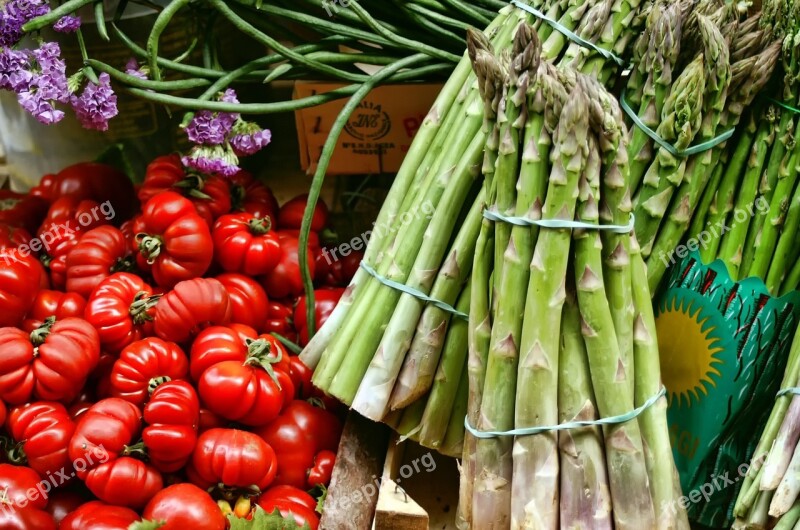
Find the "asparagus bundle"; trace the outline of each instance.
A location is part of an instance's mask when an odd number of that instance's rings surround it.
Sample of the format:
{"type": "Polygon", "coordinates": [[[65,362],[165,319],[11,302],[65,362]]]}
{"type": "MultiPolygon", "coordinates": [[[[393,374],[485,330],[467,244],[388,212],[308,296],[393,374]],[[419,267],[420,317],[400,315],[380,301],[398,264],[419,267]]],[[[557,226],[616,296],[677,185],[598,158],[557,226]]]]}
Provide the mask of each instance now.
{"type": "MultiPolygon", "coordinates": [[[[468,52],[455,70],[418,133],[377,220],[364,260],[366,266],[357,274],[336,309],[302,353],[302,360],[315,369],[314,384],[369,418],[389,423],[405,436],[449,454],[462,454],[464,412],[474,396],[475,359],[467,359],[465,344],[484,332],[467,327],[463,317],[481,307],[495,311],[486,295],[469,288],[474,256],[494,251],[493,237],[506,242],[512,237],[511,227],[491,227],[491,234],[484,234],[483,207],[488,203],[513,208],[514,193],[506,186],[497,194],[478,179],[482,166],[497,173],[500,179],[516,178],[517,168],[535,163],[517,158],[516,139],[537,137],[542,125],[521,127],[526,109],[526,77],[521,69],[515,81],[516,100],[510,105],[504,104],[504,77],[496,72],[471,75],[470,61],[497,54],[510,63],[515,27],[529,22],[542,37],[536,40],[537,52],[528,51],[529,62],[541,55],[608,80],[618,67],[614,54],[623,56],[644,21],[639,0],[622,0],[598,2],[549,0],[545,2],[523,2],[504,8],[484,33],[469,31],[468,52]],[[524,9],[529,4],[594,46],[581,51],[547,22],[524,9]],[[419,215],[419,211],[434,211],[432,216],[419,215]]],[[[495,60],[482,68],[500,68],[495,60]]]]}
{"type": "Polygon", "coordinates": [[[642,246],[642,253],[648,265],[648,282],[652,293],[657,289],[669,265],[675,262],[674,251],[692,225],[692,231],[698,224],[697,217],[705,218],[706,208],[720,181],[727,150],[719,136],[736,127],[743,112],[768,80],[774,63],[777,45],[759,25],[762,18],[760,12],[740,22],[741,14],[731,5],[709,0],[702,0],[694,5],[684,2],[656,3],[651,10],[646,26],[635,47],[634,60],[636,64],[625,93],[640,122],[654,131],[667,145],[659,145],[638,125],[634,126],[628,149],[631,161],[631,179],[634,198],[637,237],[642,246]],[[686,155],[685,150],[700,144],[708,144],[706,149],[686,155]]]}
{"type": "Polygon", "coordinates": [[[794,529],[800,520],[800,481],[800,418],[800,348],[800,332],[794,338],[785,374],[780,387],[788,391],[778,397],[757,446],[734,509],[735,521],[734,528],[763,528],[794,529]]]}
{"type": "Polygon", "coordinates": [[[492,135],[488,135],[484,176],[490,208],[480,234],[472,271],[470,321],[470,401],[467,415],[471,426],[464,449],[459,511],[462,528],[688,528],[687,518],[677,502],[679,494],[666,423],[666,403],[661,394],[657,343],[645,265],[634,237],[624,230],[631,208],[625,126],[617,103],[596,80],[566,67],[558,69],[543,59],[534,65],[528,52],[537,39],[522,26],[518,31],[510,62],[484,52],[475,56],[475,70],[483,84],[496,87],[490,76],[507,69],[492,135]],[[620,416],[600,430],[598,423],[512,436],[497,433],[620,416]],[[639,407],[644,411],[628,420],[621,419],[639,407]],[[574,228],[568,223],[576,220],[588,224],[574,228]],[[601,230],[599,225],[616,226],[616,230],[601,230]]]}

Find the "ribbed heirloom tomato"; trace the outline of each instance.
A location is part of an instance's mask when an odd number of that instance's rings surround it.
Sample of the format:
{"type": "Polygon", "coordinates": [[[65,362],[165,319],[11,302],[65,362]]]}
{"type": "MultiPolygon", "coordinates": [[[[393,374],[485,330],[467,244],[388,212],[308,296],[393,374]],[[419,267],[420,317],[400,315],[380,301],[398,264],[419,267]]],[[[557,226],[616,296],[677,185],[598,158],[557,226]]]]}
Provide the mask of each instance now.
{"type": "Polygon", "coordinates": [[[215,279],[209,278],[198,278],[178,283],[170,292],[164,295],[156,307],[155,320],[155,333],[163,339],[178,343],[184,343],[193,337],[203,329],[213,325],[223,325],[229,323],[232,318],[232,308],[229,295],[222,283],[215,279]]]}
{"type": "Polygon", "coordinates": [[[258,336],[253,328],[239,324],[231,324],[227,326],[214,326],[207,328],[198,334],[193,343],[190,352],[190,373],[194,381],[199,381],[203,372],[216,364],[226,361],[235,361],[243,364],[250,355],[257,355],[264,356],[266,361],[270,362],[273,368],[281,370],[288,373],[290,369],[290,358],[282,344],[271,335],[266,334],[258,336]]]}
{"type": "Polygon", "coordinates": [[[0,251],[0,326],[15,326],[20,324],[23,318],[32,306],[40,286],[44,271],[40,263],[34,258],[30,256],[22,256],[17,253],[12,254],[10,250],[0,251]]]}
{"type": "Polygon", "coordinates": [[[8,429],[14,440],[18,442],[18,451],[14,451],[14,456],[21,457],[33,469],[43,477],[62,471],[68,470],[71,463],[68,453],[68,445],[75,429],[75,425],[67,410],[61,403],[40,401],[26,404],[11,410],[7,422],[8,429]]]}
{"type": "Polygon", "coordinates": [[[47,318],[53,316],[58,320],[70,317],[83,317],[86,304],[86,300],[80,295],[76,293],[67,293],[45,289],[39,291],[31,309],[26,316],[26,318],[22,325],[24,331],[31,332],[42,325],[47,318]]]}
{"type": "Polygon", "coordinates": [[[135,267],[124,235],[119,229],[112,226],[101,226],[85,233],[80,239],[77,245],[70,250],[66,258],[66,290],[81,294],[84,298],[88,298],[96,286],[103,280],[116,272],[129,271],[135,267]]]}
{"type": "Polygon", "coordinates": [[[42,231],[48,234],[47,244],[39,255],[39,259],[44,267],[48,271],[53,289],[60,290],[64,290],[66,286],[67,270],[66,260],[69,253],[72,249],[76,247],[80,240],[81,233],[59,223],[51,223],[53,224],[43,225],[42,231]]]}
{"type": "Polygon", "coordinates": [[[29,467],[15,466],[8,464],[0,464],[0,493],[2,493],[2,509],[0,509],[0,528],[7,530],[56,530],[56,525],[51,515],[45,511],[48,497],[41,495],[39,475],[29,467]],[[32,489],[36,494],[29,494],[32,489]]]}
{"type": "Polygon", "coordinates": [[[215,219],[231,211],[231,192],[229,183],[223,178],[215,176],[202,176],[195,173],[187,173],[178,155],[167,155],[156,158],[148,165],[143,183],[138,192],[138,198],[144,204],[153,198],[167,191],[178,192],[193,202],[198,213],[210,226],[215,219]]]}
{"type": "Polygon", "coordinates": [[[59,530],[125,530],[133,523],[140,519],[138,514],[129,508],[107,504],[99,501],[91,501],[70,512],[61,522],[59,530]]]}
{"type": "Polygon", "coordinates": [[[134,224],[135,241],[138,265],[144,270],[150,270],[157,284],[162,287],[169,288],[182,281],[201,276],[206,272],[213,258],[213,244],[208,224],[198,214],[192,202],[176,193],[167,191],[156,195],[145,204],[141,215],[134,224]]]}
{"type": "Polygon", "coordinates": [[[233,429],[212,429],[200,434],[192,459],[189,475],[191,481],[202,488],[208,488],[222,483],[226,488],[238,488],[248,490],[257,489],[251,493],[263,491],[273,481],[277,468],[275,454],[271,447],[262,439],[250,432],[233,429]]]}
{"type": "Polygon", "coordinates": [[[8,327],[0,329],[0,398],[11,404],[20,404],[30,401],[32,396],[42,400],[68,401],[78,395],[87,377],[97,364],[100,356],[99,337],[93,327],[83,319],[67,318],[62,320],[47,320],[44,325],[29,334],[19,329],[8,327]]]}
{"type": "Polygon", "coordinates": [[[189,366],[188,359],[183,351],[177,344],[154,337],[149,337],[139,341],[135,341],[122,350],[119,357],[114,364],[110,378],[111,395],[124,399],[138,406],[144,405],[152,391],[161,383],[167,381],[184,379],[188,376],[189,366]]]}
{"type": "Polygon", "coordinates": [[[241,170],[230,178],[231,183],[232,207],[232,212],[248,212],[260,218],[270,217],[274,224],[277,220],[277,213],[279,210],[279,205],[271,190],[266,186],[254,178],[252,174],[244,170],[241,170]]]}
{"type": "Polygon", "coordinates": [[[193,387],[185,381],[170,381],[157,386],[144,409],[144,420],[147,425],[142,432],[143,443],[147,450],[150,463],[159,470],[166,473],[178,471],[187,463],[194,449],[200,420],[199,403],[197,395],[193,387]]]}
{"type": "Polygon", "coordinates": [[[84,316],[98,331],[102,347],[107,351],[117,353],[133,342],[152,335],[155,306],[161,295],[153,295],[153,289],[137,275],[121,272],[110,276],[98,284],[89,299],[84,316]]]}
{"type": "Polygon", "coordinates": [[[308,523],[310,530],[317,530],[319,523],[319,517],[316,511],[317,501],[307,493],[301,489],[286,485],[278,485],[270,488],[258,498],[258,505],[268,513],[273,513],[277,510],[284,517],[294,517],[296,524],[301,527],[308,523]]]}
{"type": "Polygon", "coordinates": [[[212,232],[216,261],[224,271],[241,273],[252,276],[266,274],[273,270],[280,260],[282,252],[278,236],[272,229],[272,221],[268,218],[258,218],[248,213],[236,213],[222,216],[215,222],[212,232]]]}
{"type": "Polygon", "coordinates": [[[65,196],[57,198],[51,205],[37,235],[41,237],[51,223],[57,223],[68,226],[73,230],[88,231],[99,226],[110,224],[113,214],[113,210],[109,210],[107,206],[102,206],[96,201],[89,199],[84,199],[74,196],[65,196]]]}
{"type": "Polygon", "coordinates": [[[69,446],[69,454],[78,475],[97,498],[107,503],[134,508],[142,508],[163,486],[162,476],[153,466],[126,455],[138,452],[132,446],[138,440],[141,429],[141,413],[139,408],[127,401],[117,398],[108,398],[98,402],[82,415],[78,422],[69,446]]]}
{"type": "Polygon", "coordinates": [[[247,276],[236,273],[227,273],[216,276],[216,279],[222,283],[228,293],[232,308],[232,321],[249,326],[260,332],[264,332],[269,309],[269,303],[266,293],[259,283],[247,276]]]}
{"type": "Polygon", "coordinates": [[[0,223],[0,249],[5,248],[17,248],[23,245],[30,243],[32,237],[30,232],[23,228],[6,223],[0,223]]]}

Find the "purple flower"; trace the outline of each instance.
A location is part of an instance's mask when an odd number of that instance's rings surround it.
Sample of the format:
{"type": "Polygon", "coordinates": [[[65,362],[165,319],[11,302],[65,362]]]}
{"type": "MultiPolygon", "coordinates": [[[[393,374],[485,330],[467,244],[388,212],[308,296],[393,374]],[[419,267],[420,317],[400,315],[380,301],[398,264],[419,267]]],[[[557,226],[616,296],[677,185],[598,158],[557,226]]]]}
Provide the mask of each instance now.
{"type": "Polygon", "coordinates": [[[69,94],[65,63],[60,56],[60,49],[57,43],[51,42],[45,42],[37,49],[30,52],[28,65],[30,78],[24,83],[17,83],[17,92],[20,105],[42,123],[51,124],[59,121],[65,116],[63,112],[54,108],[57,102],[65,103],[69,101],[69,94]]]}
{"type": "Polygon", "coordinates": [[[227,117],[221,115],[227,113],[216,113],[206,110],[202,110],[197,112],[189,124],[185,128],[189,140],[198,145],[219,145],[223,143],[232,126],[227,117]]]}
{"type": "Polygon", "coordinates": [[[53,26],[53,30],[64,33],[71,33],[76,31],[80,28],[81,24],[81,19],[79,16],[67,15],[58,20],[53,26]]]}
{"type": "Polygon", "coordinates": [[[101,73],[98,79],[99,85],[89,82],[80,96],[71,96],[71,103],[78,119],[85,128],[106,131],[108,127],[108,120],[112,118],[118,114],[117,103],[117,98],[110,85],[110,79],[108,73],[101,73]]]}
{"type": "Polygon", "coordinates": [[[131,58],[128,62],[125,67],[125,73],[132,76],[142,79],[147,79],[147,75],[143,72],[135,58],[131,58]]]}
{"type": "Polygon", "coordinates": [[[9,0],[5,5],[0,16],[0,46],[7,47],[15,44],[23,37],[22,26],[29,21],[50,11],[50,8],[46,0],[9,0]]]}
{"type": "Polygon", "coordinates": [[[236,155],[239,156],[253,155],[271,142],[271,131],[266,129],[257,131],[247,134],[239,134],[232,137],[230,143],[236,155]]]}
{"type": "Polygon", "coordinates": [[[211,147],[194,146],[188,156],[183,156],[181,160],[184,166],[195,169],[203,173],[210,174],[221,174],[225,176],[231,176],[235,174],[240,170],[237,157],[227,148],[218,145],[211,147]]]}
{"type": "Polygon", "coordinates": [[[7,90],[18,92],[28,87],[33,75],[28,69],[31,56],[29,50],[15,50],[7,48],[3,48],[0,52],[0,88],[7,90]]]}

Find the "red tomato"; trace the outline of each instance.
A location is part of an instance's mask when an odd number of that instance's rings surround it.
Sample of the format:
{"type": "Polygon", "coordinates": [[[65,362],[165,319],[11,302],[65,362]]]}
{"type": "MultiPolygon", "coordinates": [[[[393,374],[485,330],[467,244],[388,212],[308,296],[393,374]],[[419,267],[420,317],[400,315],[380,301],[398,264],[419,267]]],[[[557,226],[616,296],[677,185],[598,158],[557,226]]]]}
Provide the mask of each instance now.
{"type": "Polygon", "coordinates": [[[268,306],[268,317],[265,331],[271,333],[276,333],[294,342],[297,342],[297,334],[292,320],[293,310],[291,303],[283,303],[279,301],[270,300],[268,306]]]}
{"type": "Polygon", "coordinates": [[[80,234],[65,224],[54,223],[48,225],[41,237],[44,248],[40,258],[42,264],[49,272],[53,288],[59,290],[64,290],[66,287],[67,267],[66,263],[68,254],[80,242],[80,234]]]}
{"type": "Polygon", "coordinates": [[[101,204],[108,201],[107,209],[114,216],[115,224],[119,224],[130,217],[138,207],[133,185],[128,176],[113,167],[105,164],[92,162],[83,162],[65,168],[55,175],[47,175],[40,180],[39,184],[31,190],[31,195],[39,196],[51,203],[59,197],[70,195],[83,199],[91,199],[101,204]]]}
{"type": "Polygon", "coordinates": [[[92,293],[85,311],[85,318],[97,329],[102,347],[106,350],[116,354],[131,343],[152,335],[155,306],[161,296],[153,294],[153,289],[138,276],[128,273],[119,272],[112,275],[100,282],[92,293]]]}
{"type": "Polygon", "coordinates": [[[307,399],[313,396],[315,388],[312,382],[313,370],[300,360],[299,356],[294,355],[290,357],[290,374],[299,399],[307,399]]]}
{"type": "Polygon", "coordinates": [[[107,504],[99,501],[91,501],[79,507],[67,515],[61,523],[59,530],[127,530],[130,525],[140,520],[139,515],[129,508],[107,504]]]}
{"type": "Polygon", "coordinates": [[[276,485],[271,487],[259,497],[259,506],[262,502],[286,501],[294,504],[298,504],[312,510],[316,510],[317,504],[317,500],[304,490],[286,485],[276,485]]]}
{"type": "Polygon", "coordinates": [[[170,292],[163,296],[156,307],[155,322],[155,333],[161,338],[178,343],[185,343],[203,329],[211,325],[223,325],[229,323],[232,317],[232,308],[226,288],[218,280],[198,278],[178,283],[170,292]]]}
{"type": "Polygon", "coordinates": [[[316,284],[332,287],[346,287],[360,268],[360,264],[364,257],[364,253],[360,251],[352,250],[345,255],[340,255],[337,249],[334,247],[322,249],[316,256],[315,263],[315,275],[314,279],[316,284]]]}
{"type": "MultiPolygon", "coordinates": [[[[325,322],[334,310],[345,290],[342,288],[322,288],[314,291],[316,329],[320,329],[325,322]]],[[[299,333],[300,345],[304,346],[309,342],[308,330],[307,311],[306,296],[301,296],[294,311],[294,324],[299,333]]]]}
{"type": "Polygon", "coordinates": [[[231,188],[232,202],[232,211],[237,212],[241,211],[250,213],[260,218],[269,217],[273,222],[277,222],[277,213],[279,209],[278,203],[270,189],[256,180],[249,172],[242,170],[230,178],[232,184],[231,188]]]}
{"type": "Polygon", "coordinates": [[[162,476],[153,466],[125,455],[136,453],[138,449],[131,444],[138,439],[141,428],[141,413],[138,407],[122,399],[108,398],[95,403],[79,420],[69,446],[69,454],[79,478],[83,479],[90,491],[99,499],[107,503],[134,508],[142,508],[163,486],[162,476]]]}
{"type": "Polygon", "coordinates": [[[150,268],[156,282],[160,287],[169,288],[182,281],[201,276],[209,269],[213,256],[213,244],[208,224],[200,217],[191,201],[173,192],[164,192],[150,199],[144,206],[142,215],[135,224],[137,261],[142,268],[150,268]]]}
{"type": "Polygon", "coordinates": [[[275,368],[282,370],[288,373],[290,369],[290,359],[284,348],[274,337],[267,335],[257,336],[253,329],[233,324],[227,327],[223,326],[213,326],[204,330],[195,338],[190,351],[190,370],[193,380],[199,381],[203,372],[214,365],[224,361],[235,361],[243,364],[250,355],[261,356],[275,368]]]}
{"type": "Polygon", "coordinates": [[[44,272],[40,263],[34,258],[30,256],[23,256],[13,248],[6,252],[0,252],[0,326],[14,326],[19,325],[32,306],[40,287],[41,277],[44,272]]]}
{"type": "Polygon", "coordinates": [[[214,428],[221,428],[226,427],[228,422],[223,418],[204,408],[200,408],[198,434],[214,428]]]}
{"type": "Polygon", "coordinates": [[[186,381],[171,381],[158,385],[144,409],[144,421],[149,425],[143,429],[142,437],[151,464],[159,470],[166,473],[178,471],[187,463],[194,449],[200,420],[199,401],[194,388],[186,381]]]}
{"type": "Polygon", "coordinates": [[[210,225],[220,216],[231,211],[231,193],[229,184],[225,179],[215,176],[202,177],[195,173],[187,173],[178,155],[169,155],[156,158],[147,168],[144,181],[138,192],[138,198],[144,204],[154,197],[167,191],[172,191],[182,194],[192,201],[199,215],[210,225]]]}
{"type": "Polygon", "coordinates": [[[111,216],[103,213],[101,205],[96,201],[89,199],[81,199],[76,196],[64,196],[58,198],[51,204],[44,222],[38,233],[41,238],[49,224],[55,223],[66,224],[73,230],[88,231],[99,226],[110,224],[111,216]]]}
{"type": "Polygon", "coordinates": [[[145,507],[142,519],[150,521],[162,521],[166,523],[158,528],[162,530],[183,530],[187,529],[202,530],[225,530],[227,526],[227,521],[217,504],[206,491],[202,490],[193,484],[184,483],[170,486],[156,494],[145,507]]]}
{"type": "MultiPolygon", "coordinates": [[[[289,296],[300,296],[304,291],[302,277],[300,272],[298,251],[299,239],[292,235],[282,232],[278,232],[283,253],[277,266],[268,274],[260,278],[262,284],[270,298],[285,298],[289,296]]],[[[308,262],[309,270],[313,278],[315,262],[314,252],[309,249],[308,262]]]]}
{"type": "Polygon", "coordinates": [[[296,524],[300,527],[307,525],[312,530],[317,530],[320,519],[315,509],[283,499],[269,499],[259,501],[258,505],[267,512],[273,514],[277,509],[283,518],[293,517],[296,524]]]}
{"type": "Polygon", "coordinates": [[[313,466],[308,474],[308,480],[307,484],[309,488],[313,488],[319,486],[327,487],[330,483],[331,478],[336,459],[336,452],[326,450],[322,450],[315,456],[313,466]]]}
{"type": "Polygon", "coordinates": [[[34,233],[46,215],[48,206],[47,202],[41,198],[31,195],[14,192],[10,190],[0,190],[0,223],[4,223],[9,225],[23,228],[30,233],[34,233]]]}
{"type": "Polygon", "coordinates": [[[0,328],[0,398],[11,404],[21,404],[31,400],[31,396],[44,400],[68,402],[79,393],[88,375],[98,363],[100,352],[98,335],[92,326],[82,319],[68,318],[54,322],[50,321],[30,334],[15,328],[0,328]]]}
{"type": "Polygon", "coordinates": [[[40,401],[26,404],[12,409],[9,415],[7,427],[12,437],[18,441],[29,466],[44,478],[57,472],[69,469],[71,463],[68,453],[68,445],[75,429],[75,425],[67,410],[61,403],[40,401]]]}
{"type": "Polygon", "coordinates": [[[226,487],[249,488],[254,486],[261,492],[274,480],[277,465],[274,451],[265,441],[252,433],[233,429],[211,429],[200,435],[192,458],[192,473],[202,488],[223,483],[226,487]]]}
{"type": "Polygon", "coordinates": [[[26,229],[5,223],[0,223],[0,248],[17,248],[23,245],[29,245],[32,237],[30,233],[26,229]]]}
{"type": "Polygon", "coordinates": [[[124,235],[119,229],[112,226],[102,226],[86,232],[80,239],[77,245],[70,250],[66,259],[67,274],[66,279],[66,290],[79,293],[85,298],[89,298],[96,286],[103,280],[116,272],[133,270],[134,266],[124,235]]]}
{"type": "MultiPolygon", "coordinates": [[[[279,213],[279,224],[282,229],[293,229],[297,230],[301,229],[302,222],[308,198],[308,194],[303,194],[292,199],[282,206],[279,213]]],[[[312,218],[311,229],[314,232],[319,232],[324,229],[327,222],[328,214],[328,209],[326,204],[321,199],[317,201],[312,218]]]]}
{"type": "Polygon", "coordinates": [[[83,317],[86,301],[83,297],[76,293],[67,293],[44,289],[38,293],[31,309],[27,315],[22,327],[24,331],[30,332],[43,325],[46,318],[53,316],[58,320],[70,317],[83,317]]]}
{"type": "Polygon", "coordinates": [[[137,509],[144,507],[163,487],[163,480],[161,475],[154,467],[139,460],[129,457],[120,457],[94,469],[86,475],[85,482],[90,491],[99,499],[110,504],[137,509]]]}
{"type": "Polygon", "coordinates": [[[253,328],[260,332],[264,331],[268,313],[268,306],[269,302],[266,293],[259,283],[247,276],[235,273],[227,273],[216,276],[216,279],[222,283],[228,292],[232,307],[232,320],[237,323],[244,324],[253,328]]]}
{"type": "Polygon", "coordinates": [[[80,489],[60,487],[49,494],[48,501],[47,511],[53,518],[57,525],[61,523],[70,513],[75,511],[91,499],[89,492],[82,487],[80,489]]]}
{"type": "Polygon", "coordinates": [[[272,229],[272,224],[269,218],[258,218],[248,213],[236,213],[222,216],[215,222],[212,232],[216,262],[227,272],[238,272],[252,276],[266,274],[273,270],[278,263],[282,252],[278,237],[272,229]]]}
{"type": "Polygon", "coordinates": [[[119,358],[114,364],[110,379],[112,396],[124,399],[138,406],[143,406],[152,391],[161,383],[165,381],[185,379],[188,375],[189,364],[186,355],[178,345],[155,337],[149,337],[132,343],[122,350],[119,358]]]}
{"type": "Polygon", "coordinates": [[[51,515],[45,511],[47,504],[46,494],[50,486],[49,482],[46,489],[41,483],[39,475],[32,468],[7,464],[0,464],[0,489],[3,507],[0,511],[0,528],[10,530],[55,530],[56,526],[51,515]],[[34,490],[33,494],[28,494],[28,490],[34,490]]]}
{"type": "Polygon", "coordinates": [[[8,411],[6,406],[4,402],[0,401],[0,426],[4,425],[6,420],[8,411]]]}
{"type": "Polygon", "coordinates": [[[314,458],[322,450],[337,451],[342,429],[341,423],[337,417],[322,408],[316,407],[305,401],[295,399],[278,418],[269,424],[254,431],[272,446],[278,458],[278,469],[275,484],[285,484],[300,488],[306,488],[308,473],[314,465],[314,458]]]}

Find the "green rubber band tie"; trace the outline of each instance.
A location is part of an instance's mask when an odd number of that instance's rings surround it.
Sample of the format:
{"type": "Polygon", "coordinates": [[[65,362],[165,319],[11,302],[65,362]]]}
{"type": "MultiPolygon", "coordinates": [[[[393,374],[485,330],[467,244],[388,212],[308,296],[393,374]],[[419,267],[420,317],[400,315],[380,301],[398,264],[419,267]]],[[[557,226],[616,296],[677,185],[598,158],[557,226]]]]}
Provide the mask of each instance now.
{"type": "Polygon", "coordinates": [[[387,278],[382,275],[364,261],[362,261],[359,266],[380,282],[385,285],[410,295],[423,301],[431,304],[461,319],[468,320],[468,315],[441,301],[430,297],[423,292],[387,278]]]}
{"type": "Polygon", "coordinates": [[[494,222],[503,222],[518,226],[538,226],[546,228],[557,229],[567,228],[568,229],[605,230],[620,233],[629,233],[635,228],[635,218],[633,214],[630,215],[630,219],[628,225],[603,225],[587,223],[579,221],[562,220],[556,219],[535,220],[525,217],[512,217],[501,214],[494,210],[485,209],[483,213],[483,217],[494,222]]]}
{"type": "Polygon", "coordinates": [[[798,109],[782,101],[775,99],[771,97],[767,97],[766,99],[771,102],[785,109],[797,114],[800,114],[800,109],[798,109]]]}
{"type": "Polygon", "coordinates": [[[595,51],[607,59],[612,60],[620,66],[624,65],[623,59],[610,51],[600,47],[593,43],[581,37],[555,20],[538,10],[518,0],[511,0],[511,4],[529,13],[542,20],[571,40],[579,44],[584,47],[595,51]]]}
{"type": "Polygon", "coordinates": [[[664,140],[654,131],[641,121],[641,120],[628,104],[625,97],[626,92],[624,89],[620,95],[620,105],[633,122],[638,127],[649,137],[654,141],[673,155],[680,158],[685,158],[711,149],[728,140],[735,133],[735,128],[732,128],[725,132],[707,141],[683,150],[679,150],[664,140]]]}
{"type": "Polygon", "coordinates": [[[795,395],[800,395],[800,387],[788,387],[790,388],[780,389],[776,395],[776,398],[781,396],[790,394],[795,395]]]}
{"type": "Polygon", "coordinates": [[[464,425],[466,430],[478,439],[488,439],[509,436],[524,436],[540,434],[555,431],[572,430],[580,428],[598,426],[619,424],[628,422],[636,418],[646,410],[654,405],[662,397],[666,395],[666,388],[662,386],[660,391],[634,410],[621,415],[596,420],[576,421],[572,421],[552,426],[548,426],[523,428],[506,431],[481,431],[476,429],[470,425],[467,417],[465,417],[464,425]]]}

